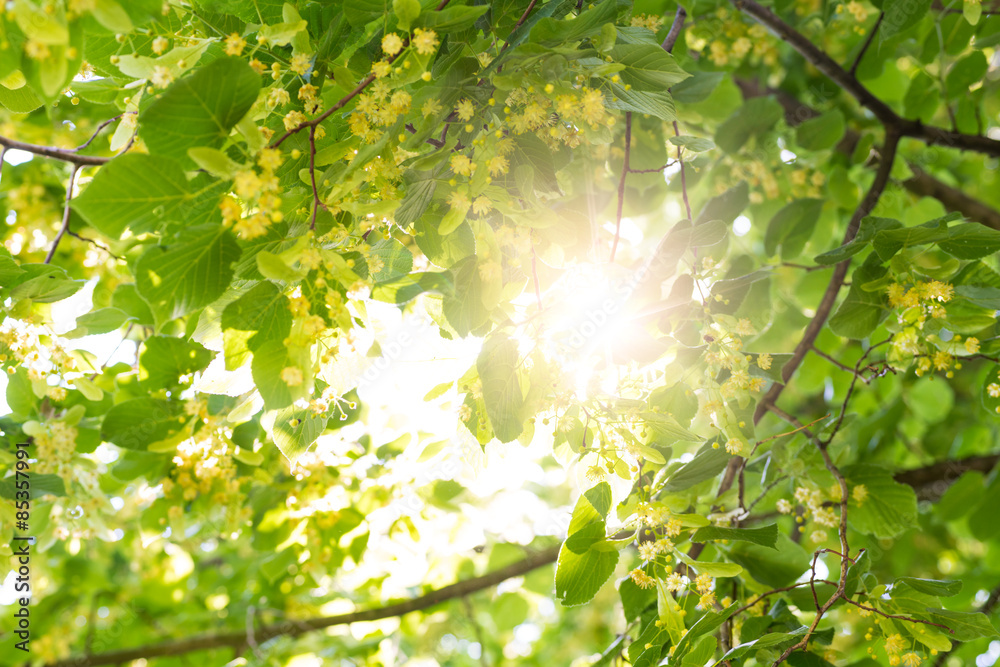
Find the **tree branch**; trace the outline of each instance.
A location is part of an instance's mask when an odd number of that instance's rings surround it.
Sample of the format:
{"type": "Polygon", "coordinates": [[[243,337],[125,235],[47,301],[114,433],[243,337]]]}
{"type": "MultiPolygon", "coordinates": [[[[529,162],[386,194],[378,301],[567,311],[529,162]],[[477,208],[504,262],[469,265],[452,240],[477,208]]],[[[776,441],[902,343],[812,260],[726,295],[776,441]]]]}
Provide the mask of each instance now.
{"type": "Polygon", "coordinates": [[[769,28],[838,86],[853,96],[861,105],[869,110],[887,129],[894,129],[897,135],[917,138],[930,145],[941,145],[961,150],[968,150],[1000,158],[1000,141],[979,135],[970,135],[934,126],[926,126],[918,120],[904,119],[866,88],[853,76],[807,38],[784,21],[771,10],[764,7],[754,0],[731,0],[732,4],[739,10],[751,16],[769,28]]]}
{"type": "Polygon", "coordinates": [[[958,460],[947,460],[938,462],[919,468],[900,471],[893,475],[896,481],[913,487],[917,493],[918,498],[922,500],[935,500],[941,497],[951,484],[966,472],[973,471],[988,473],[1000,462],[1000,453],[995,454],[974,456],[958,460]]]}
{"type": "MultiPolygon", "coordinates": [[[[774,404],[793,374],[801,364],[823,327],[833,308],[850,264],[849,259],[836,265],[825,293],[816,309],[816,313],[807,326],[802,338],[793,352],[792,357],[782,369],[782,382],[773,384],[763,399],[759,402],[754,415],[755,423],[759,422],[770,406],[774,404]]],[[[844,237],[844,244],[850,242],[856,235],[862,218],[870,214],[875,207],[888,182],[900,137],[892,126],[886,128],[886,135],[878,170],[871,186],[860,205],[854,212],[844,237]]]]}
{"type": "Polygon", "coordinates": [[[81,167],[79,164],[74,164],[67,184],[64,210],[61,227],[55,238],[51,247],[46,256],[44,263],[49,264],[53,258],[59,244],[62,238],[68,230],[71,216],[71,212],[70,205],[75,181],[77,174],[81,167]]]}
{"type": "MultiPolygon", "coordinates": [[[[915,195],[932,197],[941,202],[948,211],[959,212],[967,218],[992,228],[1000,230],[1000,212],[986,203],[964,192],[941,181],[913,164],[908,164],[914,176],[902,182],[903,187],[915,195]]],[[[793,127],[821,115],[819,111],[805,104],[784,90],[764,87],[754,80],[739,78],[733,79],[745,98],[772,95],[783,107],[786,123],[793,127]]],[[[849,127],[835,149],[842,153],[851,156],[860,138],[860,134],[849,127]]],[[[826,267],[808,267],[813,269],[826,267]]]]}
{"type": "MultiPolygon", "coordinates": [[[[425,609],[455,598],[460,598],[496,585],[501,582],[555,562],[561,547],[555,546],[534,553],[520,561],[498,570],[437,589],[415,599],[382,607],[339,615],[278,623],[259,627],[253,633],[255,642],[262,643],[277,636],[294,637],[310,632],[335,626],[394,617],[425,609]]],[[[43,667],[92,667],[125,663],[135,660],[180,655],[197,651],[246,646],[249,638],[248,630],[201,635],[174,641],[55,661],[43,667]]]]}

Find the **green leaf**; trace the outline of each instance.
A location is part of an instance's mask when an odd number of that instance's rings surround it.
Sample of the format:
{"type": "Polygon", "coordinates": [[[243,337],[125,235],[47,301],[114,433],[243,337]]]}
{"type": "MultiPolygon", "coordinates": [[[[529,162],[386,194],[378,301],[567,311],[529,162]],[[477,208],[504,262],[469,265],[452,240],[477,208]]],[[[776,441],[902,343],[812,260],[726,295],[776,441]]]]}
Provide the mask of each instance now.
{"type": "Polygon", "coordinates": [[[917,499],[912,487],[896,482],[889,471],[879,466],[868,464],[857,464],[841,469],[851,489],[859,485],[864,485],[869,493],[860,506],[853,500],[849,508],[850,525],[857,531],[880,538],[894,538],[915,525],[917,520],[917,499]]]}
{"type": "Polygon", "coordinates": [[[680,660],[691,651],[693,644],[699,637],[713,633],[717,629],[737,611],[739,605],[734,603],[724,609],[720,612],[708,611],[689,628],[687,632],[677,644],[672,660],[680,660]]]}
{"type": "Polygon", "coordinates": [[[822,210],[824,201],[820,199],[800,199],[791,202],[778,211],[770,221],[765,237],[765,252],[770,255],[774,254],[780,244],[782,259],[787,261],[799,256],[817,226],[819,216],[822,210]]]}
{"type": "Polygon", "coordinates": [[[897,220],[886,218],[866,216],[861,221],[857,235],[852,241],[835,249],[817,256],[814,260],[819,264],[826,265],[838,263],[859,253],[870,246],[872,239],[879,231],[900,229],[904,226],[897,220]]]}
{"type": "Polygon", "coordinates": [[[979,223],[971,222],[957,225],[949,228],[947,238],[938,242],[938,246],[945,252],[958,259],[965,260],[980,259],[1000,251],[1000,231],[989,228],[979,223]]]}
{"type": "Polygon", "coordinates": [[[675,84],[687,79],[690,75],[678,66],[673,56],[658,45],[650,44],[620,44],[611,49],[609,54],[613,61],[626,65],[625,69],[619,73],[623,83],[639,90],[663,92],[675,84]]]}
{"type": "Polygon", "coordinates": [[[483,304],[482,295],[483,289],[476,256],[472,255],[457,262],[452,268],[454,279],[454,293],[444,295],[443,311],[449,323],[460,336],[464,337],[483,326],[488,321],[489,313],[483,304]]]}
{"type": "Polygon", "coordinates": [[[453,6],[437,11],[424,12],[413,22],[414,26],[434,30],[442,35],[451,32],[456,32],[470,27],[484,14],[489,10],[489,5],[479,6],[453,6]]]}
{"type": "Polygon", "coordinates": [[[262,423],[268,430],[276,446],[290,463],[294,464],[302,454],[306,453],[310,447],[324,430],[327,419],[323,416],[317,416],[310,411],[291,407],[265,413],[262,423]]]}
{"type": "Polygon", "coordinates": [[[716,88],[724,76],[724,72],[693,72],[690,77],[671,88],[671,93],[675,101],[684,104],[693,104],[705,100],[716,88]]]}
{"type": "Polygon", "coordinates": [[[0,85],[0,104],[9,111],[16,113],[29,113],[42,106],[45,103],[33,92],[29,86],[25,85],[19,88],[12,90],[0,85]]]}
{"type": "Polygon", "coordinates": [[[744,571],[742,566],[734,563],[718,562],[711,562],[695,561],[693,564],[697,571],[715,578],[725,578],[738,576],[744,571]]]}
{"type": "Polygon", "coordinates": [[[403,31],[409,31],[411,26],[420,14],[421,10],[421,6],[419,0],[393,0],[393,10],[397,18],[399,29],[403,31]]]}
{"type": "Polygon", "coordinates": [[[53,303],[69,297],[83,287],[85,281],[70,279],[65,269],[59,266],[29,263],[20,265],[21,272],[10,287],[9,296],[15,300],[28,299],[40,303],[53,303]]]}
{"type": "Polygon", "coordinates": [[[809,150],[824,150],[834,147],[843,136],[846,128],[844,114],[836,109],[805,121],[796,128],[796,140],[799,145],[809,150]]]}
{"type": "Polygon", "coordinates": [[[141,113],[139,121],[140,134],[148,145],[150,153],[168,156],[183,162],[189,160],[187,150],[194,147],[218,147],[223,144],[238,121],[245,115],[256,100],[262,78],[242,59],[225,57],[212,62],[173,84],[141,113]]]}
{"type": "MultiPolygon", "coordinates": [[[[531,29],[530,34],[531,41],[547,45],[574,42],[600,33],[605,24],[614,21],[619,9],[618,0],[604,0],[575,17],[568,19],[555,19],[547,15],[540,18],[531,29]]],[[[556,2],[548,3],[544,8],[558,9],[561,5],[556,2]]]]}
{"type": "Polygon", "coordinates": [[[717,146],[727,153],[737,153],[750,138],[761,134],[771,129],[783,116],[783,111],[781,105],[771,97],[756,97],[745,101],[739,109],[718,127],[714,139],[717,146]]]}
{"type": "Polygon", "coordinates": [[[916,25],[924,16],[928,15],[932,0],[885,0],[882,7],[884,14],[879,30],[880,42],[884,42],[890,38],[916,25]]]}
{"type": "Polygon", "coordinates": [[[669,477],[662,490],[667,493],[673,493],[687,489],[699,483],[713,478],[725,469],[731,456],[721,447],[717,449],[706,443],[698,452],[692,460],[682,466],[669,477]]]}
{"type": "Polygon", "coordinates": [[[202,370],[208,366],[214,354],[197,342],[185,340],[171,336],[155,335],[144,339],[143,350],[139,357],[140,373],[140,381],[153,390],[176,387],[180,376],[202,370]]]}
{"type": "Polygon", "coordinates": [[[715,144],[710,139],[691,136],[675,136],[668,139],[672,145],[684,147],[685,152],[696,153],[709,151],[715,148],[715,144]]]}
{"type": "MultiPolygon", "coordinates": [[[[44,474],[30,473],[29,499],[34,500],[50,495],[60,497],[66,496],[65,482],[58,474],[44,474]]],[[[13,475],[0,480],[0,497],[13,502],[17,497],[17,492],[24,489],[17,489],[15,477],[13,475]]]]}
{"type": "Polygon", "coordinates": [[[775,549],[777,540],[778,532],[776,523],[759,528],[728,528],[712,526],[700,528],[691,536],[691,542],[701,542],[727,540],[744,541],[775,549]]]}
{"type": "Polygon", "coordinates": [[[720,220],[727,225],[731,225],[735,219],[746,207],[749,203],[749,187],[746,181],[740,181],[737,185],[710,199],[696,217],[695,224],[699,225],[712,220],[720,220]]]}
{"type": "Polygon", "coordinates": [[[904,248],[947,240],[950,234],[947,228],[947,223],[962,217],[960,213],[953,213],[914,227],[878,231],[873,237],[872,244],[881,259],[887,261],[904,248]]]}
{"type": "Polygon", "coordinates": [[[729,550],[728,557],[733,561],[743,566],[748,575],[762,584],[773,587],[782,587],[790,584],[809,568],[810,556],[802,547],[792,541],[783,533],[779,533],[774,549],[747,542],[736,542],[729,550]]]}
{"type": "Polygon", "coordinates": [[[128,321],[135,319],[120,309],[111,307],[94,310],[77,318],[75,328],[63,336],[72,339],[92,335],[102,334],[117,330],[128,321]]]}
{"type": "Polygon", "coordinates": [[[503,442],[514,441],[522,432],[524,419],[524,399],[517,373],[519,355],[516,342],[501,334],[495,334],[486,340],[477,361],[477,368],[482,384],[482,396],[495,436],[503,442]]]}
{"type": "Polygon", "coordinates": [[[105,440],[126,449],[145,450],[153,443],[169,438],[178,432],[186,422],[183,406],[181,402],[149,398],[136,398],[117,404],[108,411],[101,425],[101,437],[105,440]]]}
{"type": "Polygon", "coordinates": [[[927,611],[933,621],[946,625],[954,632],[949,636],[958,641],[970,641],[981,638],[987,638],[1000,636],[996,629],[991,622],[988,616],[980,612],[960,612],[939,608],[937,609],[928,609],[927,611]]]}
{"type": "Polygon", "coordinates": [[[199,225],[182,231],[175,242],[168,245],[150,247],[137,261],[135,271],[137,288],[140,294],[149,304],[158,324],[182,316],[207,305],[223,294],[233,276],[232,264],[239,258],[241,251],[232,233],[221,226],[199,225]]]}
{"type": "Polygon", "coordinates": [[[950,597],[955,595],[961,591],[963,585],[961,581],[924,579],[909,577],[900,577],[895,580],[893,584],[893,592],[898,587],[906,586],[921,594],[941,597],[950,597]]]}
{"type": "Polygon", "coordinates": [[[988,71],[988,63],[982,51],[977,50],[952,65],[945,80],[945,90],[948,98],[954,99],[969,94],[969,87],[981,81],[988,71]]]}
{"type": "Polygon", "coordinates": [[[581,554],[574,553],[564,542],[558,558],[555,583],[556,589],[556,598],[565,606],[574,606],[583,604],[591,600],[613,573],[619,557],[618,550],[607,551],[589,550],[581,554]]]}
{"type": "Polygon", "coordinates": [[[114,159],[101,168],[82,194],[72,200],[72,206],[93,227],[109,237],[117,240],[127,228],[135,234],[157,231],[167,222],[181,216],[181,208],[190,197],[186,180],[180,166],[174,160],[138,153],[130,153],[114,159]]]}
{"type": "Polygon", "coordinates": [[[272,341],[283,341],[290,333],[293,319],[289,307],[289,301],[273,283],[265,281],[256,285],[242,296],[226,306],[222,314],[221,324],[223,329],[233,329],[256,332],[247,342],[248,349],[254,351],[265,343],[272,341]]]}
{"type": "Polygon", "coordinates": [[[290,407],[295,400],[306,395],[307,384],[304,380],[301,385],[291,386],[282,378],[282,371],[287,368],[297,368],[304,379],[309,377],[309,370],[300,366],[297,359],[293,358],[290,350],[283,340],[270,339],[262,343],[254,352],[251,368],[254,381],[267,409],[272,410],[290,407]]]}
{"type": "Polygon", "coordinates": [[[611,84],[612,92],[614,99],[607,101],[606,107],[650,115],[666,121],[672,121],[676,119],[675,109],[670,93],[665,90],[655,91],[632,89],[626,89],[623,85],[611,84]]]}
{"type": "Polygon", "coordinates": [[[852,284],[846,298],[830,320],[829,325],[832,331],[838,335],[855,339],[861,339],[868,336],[888,314],[887,298],[881,290],[867,291],[862,288],[866,283],[880,279],[887,273],[879,260],[878,255],[872,253],[863,265],[854,270],[851,280],[852,284]]]}
{"type": "Polygon", "coordinates": [[[121,33],[128,33],[132,31],[134,26],[131,19],[128,14],[116,0],[96,0],[96,3],[92,11],[94,18],[106,28],[114,32],[121,33]]]}
{"type": "Polygon", "coordinates": [[[743,643],[733,648],[724,655],[719,662],[724,663],[740,659],[752,652],[767,648],[776,650],[780,650],[799,642],[799,637],[789,633],[771,633],[752,641],[743,643]]]}
{"type": "Polygon", "coordinates": [[[623,578],[619,585],[619,591],[624,611],[625,621],[630,622],[639,616],[640,614],[657,601],[657,595],[655,590],[651,588],[644,589],[635,584],[631,578],[623,578]]]}

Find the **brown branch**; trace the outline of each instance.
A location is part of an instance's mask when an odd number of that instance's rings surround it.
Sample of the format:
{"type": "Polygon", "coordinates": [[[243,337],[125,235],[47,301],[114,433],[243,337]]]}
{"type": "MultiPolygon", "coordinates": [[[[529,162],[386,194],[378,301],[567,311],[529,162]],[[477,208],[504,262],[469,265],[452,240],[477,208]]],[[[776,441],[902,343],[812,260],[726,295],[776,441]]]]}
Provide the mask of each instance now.
{"type": "MultiPolygon", "coordinates": [[[[903,187],[915,195],[932,197],[941,202],[947,210],[961,213],[967,218],[992,228],[1000,230],[1000,211],[956,188],[946,184],[914,165],[909,164],[914,176],[902,182],[903,187]]],[[[745,98],[769,95],[773,95],[784,110],[785,120],[788,125],[794,127],[805,121],[821,115],[819,111],[803,103],[791,94],[783,90],[763,87],[756,81],[737,77],[734,80],[745,98]]],[[[849,127],[835,149],[849,156],[853,153],[861,135],[849,127]]],[[[808,267],[813,270],[830,267],[808,267]]]]}
{"type": "MultiPolygon", "coordinates": [[[[533,553],[522,560],[490,573],[449,585],[408,601],[346,614],[279,623],[258,627],[253,636],[258,644],[279,636],[294,637],[310,632],[336,626],[400,616],[429,608],[446,601],[463,597],[494,586],[506,580],[555,562],[561,547],[555,546],[533,553]]],[[[180,655],[197,651],[246,646],[249,632],[241,631],[201,635],[174,641],[55,661],[43,667],[92,667],[125,663],[135,660],[180,655]]]]}
{"type": "Polygon", "coordinates": [[[943,204],[946,210],[960,213],[968,219],[982,224],[993,229],[1000,230],[1000,212],[981,201],[967,194],[961,190],[946,184],[933,177],[915,165],[909,165],[914,175],[901,184],[912,193],[919,196],[928,196],[938,200],[943,204]]]}
{"type": "Polygon", "coordinates": [[[65,149],[26,143],[0,136],[0,145],[7,149],[14,149],[67,162],[79,166],[87,166],[104,165],[114,157],[107,157],[78,155],[75,151],[79,149],[65,149]]]}
{"type": "MultiPolygon", "coordinates": [[[[770,406],[774,404],[793,374],[801,364],[817,338],[832,310],[850,264],[850,258],[835,266],[831,279],[814,316],[807,326],[802,338],[793,352],[792,357],[782,368],[782,382],[773,384],[764,397],[758,404],[754,416],[755,423],[759,422],[770,406]]],[[[870,214],[875,207],[888,182],[899,141],[900,136],[890,125],[887,129],[879,167],[874,180],[863,200],[853,214],[842,243],[849,243],[856,235],[862,218],[870,214]]]]}
{"type": "Polygon", "coordinates": [[[968,150],[1000,158],[1000,141],[979,135],[970,135],[934,126],[928,126],[917,120],[904,119],[866,88],[852,75],[806,37],[784,21],[770,9],[764,7],[754,0],[730,0],[738,10],[749,15],[773,31],[822,73],[851,95],[877,118],[887,130],[893,129],[897,135],[916,138],[930,145],[941,145],[961,150],[968,150]]]}
{"type": "Polygon", "coordinates": [[[109,125],[123,118],[124,116],[138,113],[134,111],[127,111],[112,118],[106,120],[100,123],[88,140],[71,151],[74,152],[78,152],[88,147],[99,135],[101,131],[109,125]]]}
{"type": "Polygon", "coordinates": [[[662,48],[669,53],[671,52],[678,39],[686,18],[686,10],[682,7],[678,7],[670,29],[667,35],[661,45],[662,48]]]}
{"type": "Polygon", "coordinates": [[[934,463],[918,468],[899,471],[893,476],[896,481],[910,486],[914,488],[920,500],[935,500],[941,497],[953,482],[966,472],[973,471],[988,473],[1000,462],[1000,453],[995,454],[974,456],[958,460],[947,460],[934,463]]]}
{"type": "Polygon", "coordinates": [[[75,179],[81,165],[74,163],[67,185],[64,209],[61,227],[55,238],[51,247],[46,256],[44,263],[47,264],[51,263],[57,248],[62,238],[68,230],[71,216],[71,211],[70,207],[75,179]]]}
{"type": "Polygon", "coordinates": [[[854,77],[862,59],[870,46],[883,20],[885,14],[883,10],[879,15],[875,23],[869,32],[869,33],[850,69],[849,74],[854,77]]]}

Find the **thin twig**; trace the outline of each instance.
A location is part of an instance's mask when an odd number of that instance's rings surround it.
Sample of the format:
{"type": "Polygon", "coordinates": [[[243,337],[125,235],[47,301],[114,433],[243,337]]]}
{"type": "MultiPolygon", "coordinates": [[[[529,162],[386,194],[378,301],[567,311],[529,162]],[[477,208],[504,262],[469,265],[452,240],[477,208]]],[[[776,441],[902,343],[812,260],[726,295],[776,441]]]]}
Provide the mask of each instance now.
{"type": "Polygon", "coordinates": [[[72,152],[78,152],[88,147],[99,135],[101,131],[109,125],[123,118],[124,116],[138,113],[134,111],[127,111],[112,118],[106,120],[99,124],[93,133],[87,141],[73,149],[72,152]]]}
{"type": "MultiPolygon", "coordinates": [[[[770,406],[775,403],[793,374],[801,364],[817,338],[832,310],[847,273],[851,261],[849,257],[836,265],[827,288],[815,312],[814,316],[807,326],[802,338],[792,353],[792,358],[782,367],[782,382],[775,382],[758,404],[754,416],[754,423],[759,422],[770,406]]],[[[864,199],[855,211],[848,226],[843,242],[845,244],[853,240],[857,233],[862,218],[870,214],[877,204],[889,180],[900,136],[892,127],[888,127],[876,176],[864,199]]]]}
{"type": "Polygon", "coordinates": [[[64,210],[61,227],[52,245],[45,258],[44,263],[47,264],[51,263],[57,248],[62,238],[66,233],[69,226],[71,215],[70,204],[72,197],[75,179],[81,165],[74,163],[67,186],[66,191],[64,210]]]}
{"type": "MultiPolygon", "coordinates": [[[[296,637],[306,633],[331,627],[400,616],[432,607],[438,604],[495,586],[501,582],[555,562],[561,547],[555,546],[531,554],[522,560],[484,575],[452,584],[407,601],[371,609],[333,616],[319,617],[297,621],[288,621],[257,627],[255,635],[257,642],[262,643],[279,636],[296,637]]],[[[142,658],[182,655],[196,651],[217,649],[245,645],[247,637],[244,630],[192,636],[168,642],[112,651],[91,656],[76,656],[47,663],[44,667],[91,667],[122,664],[142,658]]]]}
{"type": "Polygon", "coordinates": [[[884,11],[881,11],[875,23],[871,29],[861,49],[849,70],[849,74],[854,77],[861,61],[872,42],[879,29],[884,17],[884,11]]]}

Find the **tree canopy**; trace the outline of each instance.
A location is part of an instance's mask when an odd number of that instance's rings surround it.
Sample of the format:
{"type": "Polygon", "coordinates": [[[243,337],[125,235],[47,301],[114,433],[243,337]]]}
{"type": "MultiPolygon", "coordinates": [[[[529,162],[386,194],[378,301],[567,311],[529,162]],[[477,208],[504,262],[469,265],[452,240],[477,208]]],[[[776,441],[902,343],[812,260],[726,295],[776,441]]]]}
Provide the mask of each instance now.
{"type": "Polygon", "coordinates": [[[0,528],[1,664],[58,667],[104,665],[561,665],[850,667],[993,664],[1000,656],[995,610],[1000,599],[1000,328],[1000,7],[988,0],[283,0],[11,0],[0,5],[0,358],[6,401],[0,420],[0,528]]]}

